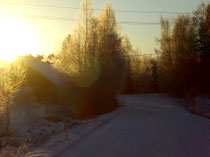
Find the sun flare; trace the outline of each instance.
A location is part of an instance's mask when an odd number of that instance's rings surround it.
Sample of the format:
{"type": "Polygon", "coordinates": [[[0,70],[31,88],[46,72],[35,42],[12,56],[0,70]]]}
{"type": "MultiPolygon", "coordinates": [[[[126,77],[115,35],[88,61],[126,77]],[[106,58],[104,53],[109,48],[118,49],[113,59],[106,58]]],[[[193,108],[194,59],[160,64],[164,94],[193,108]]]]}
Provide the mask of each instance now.
{"type": "Polygon", "coordinates": [[[26,25],[19,20],[18,19],[1,16],[0,17],[0,44],[1,42],[0,51],[0,60],[4,60],[8,62],[12,62],[16,57],[20,55],[24,55],[29,54],[36,55],[39,47],[38,46],[38,42],[34,34],[33,33],[27,25],[26,25]]]}

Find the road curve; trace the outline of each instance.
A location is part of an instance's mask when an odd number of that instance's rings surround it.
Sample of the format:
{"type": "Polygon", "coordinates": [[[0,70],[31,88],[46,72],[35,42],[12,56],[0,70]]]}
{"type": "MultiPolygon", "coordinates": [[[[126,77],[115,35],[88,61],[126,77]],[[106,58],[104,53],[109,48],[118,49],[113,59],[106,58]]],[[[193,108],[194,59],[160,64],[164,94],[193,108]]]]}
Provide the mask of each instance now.
{"type": "Polygon", "coordinates": [[[191,114],[187,112],[175,102],[166,97],[158,95],[136,95],[132,96],[125,96],[120,99],[128,106],[123,107],[121,114],[105,125],[99,128],[77,143],[66,148],[62,152],[58,157],[210,157],[210,121],[206,119],[191,114]]]}

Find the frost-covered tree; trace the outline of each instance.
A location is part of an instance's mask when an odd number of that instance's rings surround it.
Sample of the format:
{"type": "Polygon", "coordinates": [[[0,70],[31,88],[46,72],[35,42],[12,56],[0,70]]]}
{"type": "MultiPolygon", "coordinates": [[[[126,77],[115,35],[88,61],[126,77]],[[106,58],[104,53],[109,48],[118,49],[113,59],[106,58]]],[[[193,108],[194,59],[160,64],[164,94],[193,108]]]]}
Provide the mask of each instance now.
{"type": "Polygon", "coordinates": [[[20,89],[25,78],[27,68],[25,64],[19,59],[16,60],[9,64],[4,62],[0,68],[0,107],[4,109],[6,114],[7,120],[6,126],[7,140],[7,145],[9,141],[9,136],[10,118],[10,106],[13,102],[13,99],[15,95],[20,89]]]}
{"type": "Polygon", "coordinates": [[[72,36],[67,36],[63,43],[61,52],[55,56],[54,65],[57,68],[66,73],[70,76],[70,80],[77,86],[82,89],[80,94],[84,96],[78,103],[83,105],[76,105],[82,107],[84,111],[91,110],[87,112],[98,113],[103,111],[108,109],[105,109],[110,107],[114,103],[106,102],[112,99],[116,100],[116,96],[120,91],[124,76],[125,59],[123,56],[125,52],[122,45],[122,37],[119,31],[119,28],[116,22],[114,11],[111,7],[110,3],[106,4],[104,9],[100,12],[98,16],[94,16],[94,13],[92,7],[92,0],[84,0],[81,4],[81,9],[78,18],[76,26],[73,30],[72,36]],[[97,98],[93,99],[92,97],[97,97],[97,98]],[[100,108],[99,103],[102,107],[100,108]],[[100,95],[98,97],[96,95],[100,95]],[[103,100],[101,96],[104,98],[103,100]]]}
{"type": "Polygon", "coordinates": [[[193,26],[193,22],[191,17],[187,15],[178,15],[173,22],[174,24],[172,28],[170,26],[170,21],[166,19],[161,19],[161,39],[159,40],[160,46],[161,58],[161,62],[160,66],[162,71],[161,79],[161,83],[165,91],[171,92],[177,95],[182,95],[185,88],[187,88],[193,84],[193,77],[193,71],[195,70],[196,60],[198,56],[196,49],[196,40],[195,27],[193,26]]]}

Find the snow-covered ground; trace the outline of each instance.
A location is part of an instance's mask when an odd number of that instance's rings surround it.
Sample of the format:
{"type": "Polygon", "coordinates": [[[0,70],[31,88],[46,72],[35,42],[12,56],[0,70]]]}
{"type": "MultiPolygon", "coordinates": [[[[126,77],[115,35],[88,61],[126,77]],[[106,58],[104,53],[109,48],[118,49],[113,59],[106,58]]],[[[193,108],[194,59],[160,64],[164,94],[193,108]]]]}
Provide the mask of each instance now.
{"type": "Polygon", "coordinates": [[[192,114],[186,111],[183,106],[178,103],[181,100],[177,100],[161,95],[150,95],[130,95],[122,96],[121,100],[126,106],[121,109],[121,114],[105,125],[99,128],[77,143],[73,145],[67,145],[67,147],[61,150],[60,153],[55,155],[61,157],[129,157],[202,157],[210,157],[210,120],[192,114]]]}
{"type": "Polygon", "coordinates": [[[196,114],[200,115],[209,119],[210,119],[210,98],[207,96],[200,96],[196,98],[195,100],[196,102],[195,101],[196,105],[196,114]]]}
{"type": "Polygon", "coordinates": [[[109,122],[114,118],[120,114],[120,109],[119,109],[110,113],[103,115],[99,117],[88,120],[83,120],[80,125],[79,125],[76,127],[69,130],[68,131],[69,138],[67,141],[65,132],[62,133],[56,136],[51,137],[51,139],[43,145],[35,149],[27,154],[26,156],[35,157],[39,156],[40,157],[44,157],[53,156],[60,153],[61,150],[66,147],[70,145],[73,145],[87,136],[92,132],[102,126],[109,122]]]}
{"type": "MultiPolygon", "coordinates": [[[[119,101],[123,106],[110,113],[92,119],[80,121],[69,121],[69,131],[68,129],[69,140],[67,140],[65,132],[63,128],[63,123],[55,123],[44,120],[39,130],[33,131],[31,132],[40,132],[42,134],[32,133],[32,135],[38,135],[34,139],[39,139],[40,143],[37,143],[38,147],[33,146],[30,152],[24,156],[33,157],[46,157],[50,156],[67,157],[99,157],[113,157],[117,156],[124,157],[130,156],[131,157],[139,156],[152,157],[161,157],[165,156],[170,157],[210,157],[210,120],[192,114],[186,111],[182,100],[167,97],[167,96],[159,94],[145,94],[143,95],[124,95],[119,97],[119,101]],[[47,138],[44,138],[46,134],[47,138]]],[[[26,133],[27,136],[30,137],[31,133],[26,133]]],[[[25,132],[22,130],[24,135],[25,132]]]]}
{"type": "MultiPolygon", "coordinates": [[[[7,118],[6,120],[6,115],[3,113],[0,114],[0,153],[6,149],[12,150],[14,151],[18,151],[18,148],[22,146],[23,145],[27,145],[27,147],[32,148],[39,146],[43,144],[47,141],[53,136],[57,135],[63,132],[64,132],[64,126],[63,122],[54,122],[45,118],[48,116],[46,110],[45,104],[37,103],[32,101],[28,101],[26,104],[22,105],[15,105],[10,107],[10,133],[11,135],[9,139],[9,147],[5,148],[6,146],[6,138],[5,134],[6,126],[7,118]]],[[[66,128],[69,129],[77,126],[81,124],[83,122],[76,120],[71,119],[73,118],[70,118],[66,119],[66,128]]]]}
{"type": "MultiPolygon", "coordinates": [[[[66,123],[67,135],[65,131],[63,122],[53,122],[49,121],[45,118],[46,114],[43,105],[38,103],[30,102],[30,104],[25,105],[14,108],[11,112],[11,125],[10,129],[12,133],[12,137],[10,137],[10,146],[0,148],[0,157],[2,152],[9,151],[17,154],[23,146],[27,146],[30,151],[26,156],[50,156],[57,153],[59,151],[66,145],[72,143],[77,140],[85,136],[90,132],[100,126],[106,123],[118,114],[120,110],[114,111],[96,118],[85,120],[77,120],[70,118],[65,119],[66,123]]],[[[5,115],[0,115],[0,142],[4,147],[6,142],[6,136],[3,136],[3,132],[5,129],[6,124],[6,119],[5,115]]]]}

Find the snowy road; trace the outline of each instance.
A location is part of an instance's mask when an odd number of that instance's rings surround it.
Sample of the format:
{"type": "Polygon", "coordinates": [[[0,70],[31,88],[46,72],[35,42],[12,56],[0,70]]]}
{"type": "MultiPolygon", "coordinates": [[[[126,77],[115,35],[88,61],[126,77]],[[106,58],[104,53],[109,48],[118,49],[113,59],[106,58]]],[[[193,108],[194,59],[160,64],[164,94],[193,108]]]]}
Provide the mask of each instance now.
{"type": "Polygon", "coordinates": [[[62,157],[210,157],[210,121],[206,119],[193,115],[183,110],[182,107],[168,98],[161,97],[157,95],[145,95],[137,96],[125,96],[121,98],[124,103],[129,104],[122,108],[121,109],[121,114],[108,123],[99,128],[84,138],[73,145],[71,144],[60,153],[55,156],[62,157]]]}

